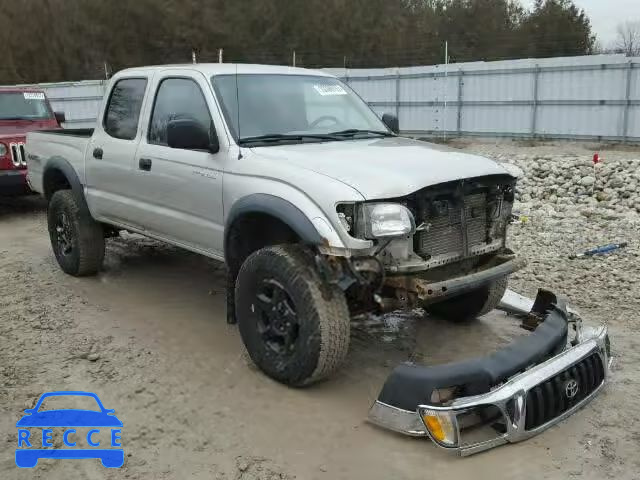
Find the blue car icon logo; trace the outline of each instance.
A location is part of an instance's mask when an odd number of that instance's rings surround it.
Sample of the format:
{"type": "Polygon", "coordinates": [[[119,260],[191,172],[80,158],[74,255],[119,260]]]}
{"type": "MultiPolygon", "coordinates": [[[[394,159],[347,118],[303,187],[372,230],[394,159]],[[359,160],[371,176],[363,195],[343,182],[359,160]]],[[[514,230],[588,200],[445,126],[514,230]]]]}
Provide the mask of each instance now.
{"type": "Polygon", "coordinates": [[[45,392],[40,398],[34,408],[25,410],[25,415],[17,422],[18,432],[18,447],[15,452],[15,461],[17,466],[23,468],[33,468],[40,458],[59,459],[100,459],[105,468],[120,468],[124,462],[124,453],[120,442],[122,422],[114,415],[114,410],[105,408],[96,393],[76,391],[45,392]],[[44,400],[51,397],[92,397],[99,407],[99,411],[79,409],[59,409],[39,411],[44,400]],[[62,438],[65,448],[45,448],[54,446],[52,440],[54,429],[64,431],[62,438]],[[75,448],[78,442],[85,440],[89,448],[75,448]],[[78,428],[90,428],[85,435],[80,435],[78,428]],[[42,428],[41,438],[32,428],[42,428]],[[105,442],[103,430],[108,430],[108,441],[105,442]],[[112,448],[103,448],[107,445],[112,448]]]}

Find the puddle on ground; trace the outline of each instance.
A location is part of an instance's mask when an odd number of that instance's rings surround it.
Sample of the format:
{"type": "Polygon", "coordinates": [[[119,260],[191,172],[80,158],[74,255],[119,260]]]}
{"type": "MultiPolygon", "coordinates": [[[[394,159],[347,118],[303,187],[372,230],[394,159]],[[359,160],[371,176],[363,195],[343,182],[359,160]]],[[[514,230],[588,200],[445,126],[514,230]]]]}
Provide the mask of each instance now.
{"type": "Polygon", "coordinates": [[[528,333],[521,329],[519,320],[502,312],[494,311],[479,319],[468,322],[452,322],[433,316],[425,315],[420,308],[410,312],[397,312],[376,316],[363,316],[352,320],[351,338],[353,347],[364,355],[386,359],[385,364],[406,361],[429,365],[447,363],[487,355],[513,341],[515,337],[528,333]]]}
{"type": "Polygon", "coordinates": [[[376,335],[380,341],[387,343],[392,343],[398,341],[407,336],[414,336],[417,325],[423,318],[422,310],[416,310],[412,312],[395,312],[383,315],[373,315],[360,317],[352,320],[352,327],[356,332],[361,331],[366,332],[367,335],[376,335]]]}

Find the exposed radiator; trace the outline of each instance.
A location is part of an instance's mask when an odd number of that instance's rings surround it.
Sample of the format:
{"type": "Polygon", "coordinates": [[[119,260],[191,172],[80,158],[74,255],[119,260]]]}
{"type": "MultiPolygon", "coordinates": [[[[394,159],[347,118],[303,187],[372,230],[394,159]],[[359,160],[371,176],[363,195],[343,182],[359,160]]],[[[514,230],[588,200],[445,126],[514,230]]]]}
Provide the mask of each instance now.
{"type": "Polygon", "coordinates": [[[450,263],[466,258],[498,250],[503,246],[504,240],[504,217],[510,215],[511,204],[503,201],[502,196],[486,191],[468,193],[463,197],[430,200],[422,210],[422,216],[415,221],[423,226],[415,246],[416,253],[438,265],[450,263]]]}

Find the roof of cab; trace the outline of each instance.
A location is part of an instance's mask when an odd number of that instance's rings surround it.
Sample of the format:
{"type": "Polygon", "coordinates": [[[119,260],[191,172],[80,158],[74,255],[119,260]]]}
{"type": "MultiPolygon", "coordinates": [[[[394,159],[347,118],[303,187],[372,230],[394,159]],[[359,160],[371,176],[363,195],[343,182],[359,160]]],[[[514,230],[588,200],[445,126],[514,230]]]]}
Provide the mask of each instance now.
{"type": "Polygon", "coordinates": [[[163,71],[175,69],[199,71],[206,76],[211,76],[227,74],[269,74],[292,75],[310,75],[331,77],[332,75],[322,71],[295,67],[271,65],[247,64],[217,63],[203,63],[199,64],[190,64],[160,65],[131,68],[117,72],[117,76],[121,76],[140,75],[152,73],[156,71],[163,71]]]}

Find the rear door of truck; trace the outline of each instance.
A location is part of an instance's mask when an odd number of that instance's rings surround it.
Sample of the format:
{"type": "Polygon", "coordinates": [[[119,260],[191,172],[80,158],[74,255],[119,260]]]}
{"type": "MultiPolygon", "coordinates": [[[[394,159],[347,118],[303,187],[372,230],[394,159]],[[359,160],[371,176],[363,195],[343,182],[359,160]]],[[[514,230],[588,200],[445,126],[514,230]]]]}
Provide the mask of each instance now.
{"type": "Polygon", "coordinates": [[[151,82],[152,75],[149,71],[129,76],[116,76],[110,85],[111,89],[104,104],[86,155],[85,167],[86,175],[86,194],[90,210],[96,219],[126,226],[139,227],[134,220],[139,217],[136,207],[135,186],[132,178],[134,157],[141,137],[141,114],[151,82]]]}
{"type": "Polygon", "coordinates": [[[194,69],[170,67],[155,72],[143,112],[142,135],[134,163],[133,183],[140,214],[139,221],[149,233],[183,246],[221,258],[223,253],[224,214],[222,200],[223,170],[229,154],[224,125],[215,99],[210,81],[202,72],[194,69]],[[172,148],[167,145],[167,125],[172,119],[194,119],[206,131],[217,136],[221,149],[217,152],[172,148]]]}

